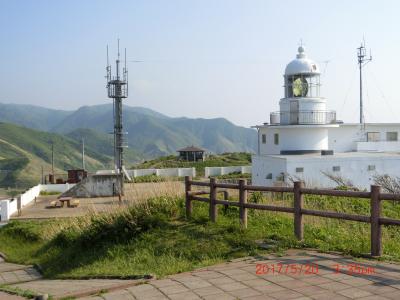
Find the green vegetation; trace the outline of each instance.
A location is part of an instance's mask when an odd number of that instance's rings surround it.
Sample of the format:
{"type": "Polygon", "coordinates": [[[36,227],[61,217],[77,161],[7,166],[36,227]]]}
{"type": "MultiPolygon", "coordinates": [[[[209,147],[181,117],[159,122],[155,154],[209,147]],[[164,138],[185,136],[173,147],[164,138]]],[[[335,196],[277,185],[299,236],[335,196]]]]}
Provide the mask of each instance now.
{"type": "Polygon", "coordinates": [[[40,194],[42,196],[53,195],[57,195],[61,194],[61,192],[55,191],[41,191],[40,194]]]}
{"type": "MultiPolygon", "coordinates": [[[[46,173],[51,169],[51,150],[50,143],[54,142],[55,164],[56,173],[65,173],[66,169],[76,168],[81,166],[81,148],[80,143],[71,139],[58,134],[43,132],[11,124],[4,123],[0,123],[0,187],[7,187],[27,188],[38,183],[41,177],[41,169],[43,166],[46,173]]],[[[106,167],[111,161],[110,157],[96,152],[89,147],[86,147],[86,165],[89,170],[93,170],[106,167]]]]}
{"type": "MultiPolygon", "coordinates": [[[[326,251],[330,250],[339,251],[356,256],[370,252],[370,224],[306,216],[305,221],[305,241],[297,242],[293,233],[293,215],[280,213],[249,210],[249,222],[247,231],[239,228],[238,207],[220,208],[217,224],[208,222],[208,206],[204,203],[194,202],[193,220],[186,221],[184,217],[184,199],[159,197],[140,204],[112,212],[62,220],[44,221],[13,221],[0,229],[0,250],[6,254],[10,261],[20,263],[39,264],[44,271],[44,276],[52,278],[71,278],[105,276],[143,276],[149,274],[160,276],[186,271],[238,257],[265,253],[266,250],[260,249],[256,241],[262,241],[272,246],[269,251],[280,252],[291,247],[310,247],[326,251]]],[[[338,198],[319,196],[306,196],[305,207],[310,208],[368,215],[369,211],[369,201],[364,199],[338,198]]],[[[400,260],[400,227],[384,227],[383,234],[384,259],[400,260]]],[[[259,193],[250,197],[250,201],[289,206],[293,205],[292,200],[285,194],[270,194],[267,199],[263,194],[259,193]]],[[[384,200],[383,207],[383,216],[400,219],[400,205],[384,200]]]]}
{"type": "Polygon", "coordinates": [[[184,161],[173,155],[161,157],[153,160],[143,162],[143,163],[134,166],[133,168],[137,169],[158,168],[183,168],[196,167],[196,176],[204,176],[204,168],[207,167],[232,166],[249,165],[251,164],[251,153],[237,152],[235,153],[225,153],[218,155],[209,155],[205,161],[191,162],[184,161]]]}
{"type": "Polygon", "coordinates": [[[28,290],[21,289],[17,287],[15,287],[4,285],[0,285],[0,291],[2,291],[13,295],[17,295],[26,298],[31,299],[36,298],[34,297],[38,295],[35,292],[28,290]]]}
{"type": "Polygon", "coordinates": [[[251,173],[243,173],[243,174],[239,172],[234,172],[232,173],[223,175],[215,176],[215,178],[220,179],[250,179],[251,177],[251,173]]]}
{"type": "MultiPolygon", "coordinates": [[[[190,145],[197,145],[215,153],[244,151],[251,152],[256,149],[257,141],[257,135],[256,130],[237,126],[223,118],[207,119],[171,118],[155,111],[141,107],[134,107],[124,106],[124,128],[127,132],[126,141],[128,145],[126,161],[132,164],[145,158],[152,158],[176,153],[177,149],[190,145]]],[[[112,146],[112,138],[108,145],[102,142],[110,139],[109,131],[113,128],[113,108],[111,104],[81,107],[75,111],[67,111],[55,110],[29,105],[0,104],[0,121],[17,124],[30,128],[52,132],[63,133],[80,142],[82,135],[86,138],[89,146],[99,153],[110,155],[110,145],[112,146]],[[87,135],[86,129],[92,130],[91,134],[87,135]]]]}
{"type": "Polygon", "coordinates": [[[139,176],[135,177],[134,180],[135,183],[154,182],[159,182],[172,181],[183,180],[183,178],[179,177],[170,177],[158,176],[154,174],[150,175],[139,176]]]}

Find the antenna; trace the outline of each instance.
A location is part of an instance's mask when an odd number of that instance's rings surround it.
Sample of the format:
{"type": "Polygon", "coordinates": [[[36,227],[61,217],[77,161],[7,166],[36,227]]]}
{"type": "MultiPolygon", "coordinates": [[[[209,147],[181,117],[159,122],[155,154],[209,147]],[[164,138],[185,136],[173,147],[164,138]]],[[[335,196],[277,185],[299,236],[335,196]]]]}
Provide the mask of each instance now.
{"type": "Polygon", "coordinates": [[[356,49],[359,51],[357,53],[359,69],[360,85],[360,121],[359,121],[361,125],[365,125],[364,113],[363,108],[363,99],[362,78],[362,68],[372,60],[371,51],[368,59],[366,56],[365,41],[364,37],[360,47],[356,49]]]}
{"type": "MultiPolygon", "coordinates": [[[[120,55],[120,41],[118,38],[117,43],[117,55],[115,73],[112,77],[111,66],[107,67],[107,81],[108,97],[113,99],[113,118],[114,128],[113,132],[114,136],[114,158],[115,170],[116,174],[123,176],[124,172],[123,163],[123,148],[125,148],[123,135],[126,134],[123,132],[122,111],[122,100],[128,97],[128,82],[127,75],[128,73],[126,61],[126,48],[124,52],[125,60],[122,72],[122,76],[120,76],[120,62],[121,64],[120,55]]],[[[123,180],[121,180],[121,188],[120,193],[124,194],[123,193],[123,180]]]]}

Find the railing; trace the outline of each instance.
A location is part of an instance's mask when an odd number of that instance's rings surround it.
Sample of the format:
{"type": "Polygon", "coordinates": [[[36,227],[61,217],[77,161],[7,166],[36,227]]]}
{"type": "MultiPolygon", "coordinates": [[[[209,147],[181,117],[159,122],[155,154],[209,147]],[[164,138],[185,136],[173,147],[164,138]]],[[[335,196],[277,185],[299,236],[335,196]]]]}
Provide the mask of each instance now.
{"type": "Polygon", "coordinates": [[[278,112],[272,112],[270,115],[270,125],[311,125],[332,124],[336,123],[336,111],[298,111],[294,112],[288,111],[280,111],[278,112]]]}
{"type": "Polygon", "coordinates": [[[187,218],[191,217],[193,208],[192,201],[199,201],[209,203],[209,217],[212,222],[216,222],[218,212],[217,205],[222,203],[225,207],[232,206],[239,207],[239,217],[240,223],[243,228],[247,228],[247,209],[255,209],[290,213],[294,213],[294,231],[295,235],[298,240],[303,240],[303,215],[307,215],[369,223],[371,224],[371,256],[382,256],[382,225],[400,225],[400,220],[381,217],[381,200],[387,200],[400,201],[400,194],[381,193],[381,186],[371,185],[371,192],[348,191],[315,189],[305,188],[303,182],[294,182],[294,187],[272,187],[247,185],[246,180],[240,180],[238,184],[231,184],[217,183],[215,178],[210,178],[210,182],[193,181],[188,175],[185,179],[186,214],[187,218]],[[321,195],[341,197],[346,197],[365,198],[370,199],[371,210],[370,211],[370,216],[350,214],[330,211],[324,211],[312,210],[303,208],[303,195],[321,195]],[[293,207],[284,207],[253,203],[247,203],[247,197],[248,191],[274,192],[287,193],[293,193],[294,201],[293,207]],[[224,200],[217,200],[218,188],[231,189],[239,190],[239,202],[228,201],[228,196],[227,191],[224,191],[224,200]],[[192,191],[192,186],[196,186],[209,187],[209,191],[192,191]],[[198,196],[208,194],[209,198],[198,196]]]}

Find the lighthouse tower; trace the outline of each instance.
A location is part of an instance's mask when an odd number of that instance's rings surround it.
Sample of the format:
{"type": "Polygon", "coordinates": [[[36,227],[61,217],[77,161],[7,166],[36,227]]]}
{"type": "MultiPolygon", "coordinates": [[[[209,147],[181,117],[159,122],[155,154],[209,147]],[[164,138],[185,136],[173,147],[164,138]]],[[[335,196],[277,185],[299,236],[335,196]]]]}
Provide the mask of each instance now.
{"type": "Polygon", "coordinates": [[[270,124],[280,130],[280,154],[298,154],[319,152],[322,150],[328,150],[328,127],[336,126],[336,112],[326,110],[326,99],[320,96],[320,70],[318,65],[312,60],[307,57],[304,47],[300,45],[295,59],[290,62],[286,67],[284,75],[284,97],[279,101],[280,111],[271,113],[270,118],[270,124]]]}

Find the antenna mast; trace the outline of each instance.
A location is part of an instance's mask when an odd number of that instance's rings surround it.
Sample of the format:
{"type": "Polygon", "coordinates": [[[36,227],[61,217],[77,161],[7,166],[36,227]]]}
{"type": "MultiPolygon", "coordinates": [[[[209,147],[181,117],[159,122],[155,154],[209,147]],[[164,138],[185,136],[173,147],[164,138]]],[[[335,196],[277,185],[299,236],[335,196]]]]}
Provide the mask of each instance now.
{"type": "Polygon", "coordinates": [[[111,67],[109,63],[108,56],[108,45],[107,48],[107,65],[106,69],[107,73],[107,81],[108,97],[113,99],[113,110],[114,128],[113,132],[114,136],[114,158],[115,170],[116,174],[123,175],[123,148],[126,147],[123,143],[123,135],[124,135],[122,123],[122,100],[128,97],[128,73],[126,65],[126,48],[125,51],[125,64],[122,71],[122,77],[120,74],[120,53],[119,40],[118,38],[116,66],[115,71],[114,77],[112,74],[111,67]]]}
{"type": "Polygon", "coordinates": [[[357,54],[358,58],[359,71],[360,83],[360,121],[359,121],[361,125],[364,125],[365,121],[363,109],[363,99],[362,80],[362,68],[368,63],[372,60],[371,52],[369,58],[366,58],[365,40],[363,42],[359,48],[357,48],[358,52],[357,54]]]}

